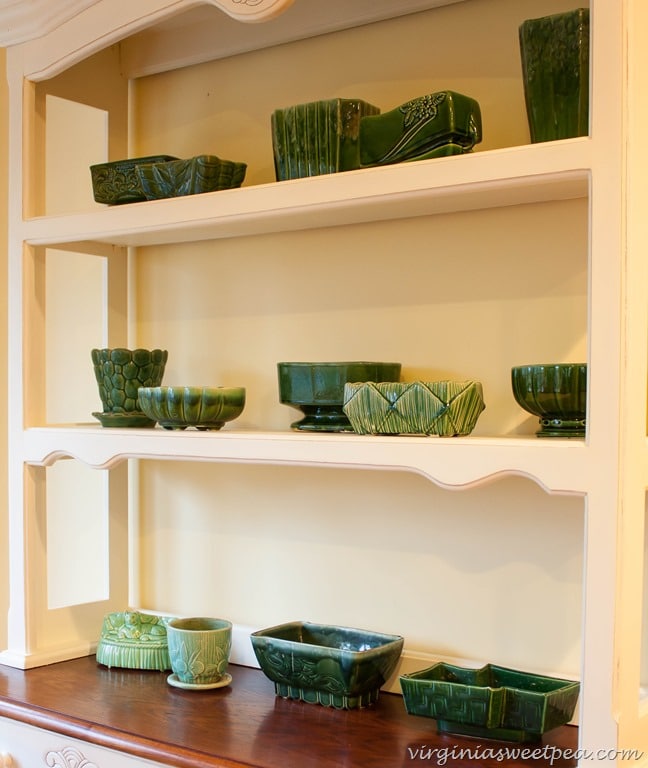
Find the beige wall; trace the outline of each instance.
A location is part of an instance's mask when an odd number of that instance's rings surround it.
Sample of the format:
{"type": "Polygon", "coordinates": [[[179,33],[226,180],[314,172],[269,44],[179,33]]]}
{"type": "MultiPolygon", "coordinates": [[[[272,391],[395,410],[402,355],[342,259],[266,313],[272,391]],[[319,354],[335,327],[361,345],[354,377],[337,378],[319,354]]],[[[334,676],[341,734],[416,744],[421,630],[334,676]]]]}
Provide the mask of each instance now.
{"type": "MultiPolygon", "coordinates": [[[[6,79],[6,61],[5,50],[0,47],[0,273],[2,277],[0,281],[0,358],[3,362],[1,367],[4,371],[7,352],[7,204],[8,186],[7,182],[8,168],[8,97],[6,79]]],[[[7,509],[8,505],[7,490],[7,383],[6,372],[0,378],[0,454],[0,560],[2,564],[0,572],[0,642],[4,648],[6,640],[6,620],[8,605],[7,529],[8,521],[7,509]]]]}
{"type": "MultiPolygon", "coordinates": [[[[579,675],[584,507],[582,499],[551,497],[527,479],[510,478],[476,490],[448,492],[415,475],[340,470],[140,462],[141,603],[161,611],[222,614],[239,623],[263,626],[291,619],[307,619],[402,633],[410,649],[572,675],[579,675]]],[[[487,405],[476,434],[532,434],[536,426],[513,401],[509,378],[512,364],[586,358],[587,205],[581,200],[380,223],[139,250],[136,260],[137,344],[169,348],[166,383],[245,385],[249,401],[237,426],[285,430],[298,414],[278,402],[276,364],[280,360],[397,359],[403,363],[403,378],[479,378],[484,384],[487,405]]],[[[515,22],[508,1],[481,3],[485,19],[466,28],[461,4],[426,13],[143,79],[134,86],[134,155],[211,153],[250,164],[246,185],[274,180],[269,116],[274,108],[309,100],[339,96],[364,98],[385,110],[433,90],[452,88],[476,97],[483,107],[485,134],[482,150],[528,142],[515,22]],[[463,46],[499,52],[493,78],[463,67],[463,46]],[[456,32],[441,39],[434,35],[439,13],[456,32]],[[504,33],[491,19],[503,10],[511,25],[504,33]],[[395,38],[408,41],[407,47],[393,48],[395,38]],[[502,39],[481,32],[492,27],[502,39]]],[[[533,14],[533,3],[520,3],[520,20],[533,14]]]]}

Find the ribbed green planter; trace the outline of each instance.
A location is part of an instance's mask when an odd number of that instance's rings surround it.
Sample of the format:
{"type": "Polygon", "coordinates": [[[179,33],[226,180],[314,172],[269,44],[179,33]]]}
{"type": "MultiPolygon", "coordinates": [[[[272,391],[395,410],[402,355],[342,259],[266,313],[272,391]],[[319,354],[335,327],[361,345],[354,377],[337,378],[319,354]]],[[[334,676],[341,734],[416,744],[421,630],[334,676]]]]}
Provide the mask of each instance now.
{"type": "Polygon", "coordinates": [[[526,104],[531,139],[534,143],[589,135],[589,9],[580,8],[569,12],[524,21],[519,30],[519,36],[526,104]]]}

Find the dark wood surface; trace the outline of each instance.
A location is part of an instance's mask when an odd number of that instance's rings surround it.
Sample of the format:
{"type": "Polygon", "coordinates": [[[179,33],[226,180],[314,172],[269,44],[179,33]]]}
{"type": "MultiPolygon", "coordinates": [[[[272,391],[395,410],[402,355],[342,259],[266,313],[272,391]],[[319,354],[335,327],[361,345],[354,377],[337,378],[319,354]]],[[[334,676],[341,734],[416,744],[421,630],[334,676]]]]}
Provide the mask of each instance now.
{"type": "Polygon", "coordinates": [[[535,745],[520,745],[437,734],[434,720],[407,715],[401,696],[383,693],[375,706],[365,710],[341,711],[275,697],[273,684],[258,670],[230,665],[233,682],[228,688],[199,692],[171,688],[166,682],[167,673],[104,668],[92,656],[24,671],[0,665],[0,715],[177,768],[199,768],[247,766],[258,768],[397,768],[440,765],[488,768],[507,766],[549,766],[574,766],[576,760],[559,758],[557,750],[577,749],[577,728],[568,726],[553,730],[535,745]],[[502,760],[499,749],[529,749],[526,758],[502,760]],[[473,750],[460,757],[460,749],[473,750]]]}

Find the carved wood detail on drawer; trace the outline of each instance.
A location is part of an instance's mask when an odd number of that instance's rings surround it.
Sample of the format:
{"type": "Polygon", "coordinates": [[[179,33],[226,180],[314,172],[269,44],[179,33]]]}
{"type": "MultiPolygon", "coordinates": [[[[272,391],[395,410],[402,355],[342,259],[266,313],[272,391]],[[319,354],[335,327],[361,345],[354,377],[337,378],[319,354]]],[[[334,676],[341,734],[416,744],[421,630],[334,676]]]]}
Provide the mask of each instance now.
{"type": "Polygon", "coordinates": [[[78,749],[71,747],[65,747],[59,751],[49,751],[45,757],[45,765],[49,768],[100,768],[97,764],[88,760],[78,749]]]}

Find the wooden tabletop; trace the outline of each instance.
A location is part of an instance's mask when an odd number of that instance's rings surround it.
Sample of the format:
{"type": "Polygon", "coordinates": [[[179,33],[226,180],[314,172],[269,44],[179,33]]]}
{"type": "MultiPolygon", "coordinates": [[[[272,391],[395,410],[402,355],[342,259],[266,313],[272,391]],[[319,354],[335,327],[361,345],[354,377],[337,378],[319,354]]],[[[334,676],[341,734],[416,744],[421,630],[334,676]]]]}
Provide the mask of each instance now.
{"type": "Polygon", "coordinates": [[[0,715],[177,768],[247,767],[262,768],[329,768],[396,768],[443,765],[465,767],[540,766],[549,764],[549,756],[558,768],[577,765],[575,759],[560,759],[558,750],[576,750],[578,729],[569,725],[549,732],[540,743],[522,745],[437,734],[434,720],[407,715],[401,696],[383,693],[375,706],[361,710],[342,711],[275,697],[273,685],[259,670],[230,665],[233,682],[226,688],[207,691],[185,691],[166,684],[167,673],[102,667],[93,656],[24,671],[0,665],[0,715]],[[527,749],[526,758],[502,760],[499,749],[527,749]]]}

